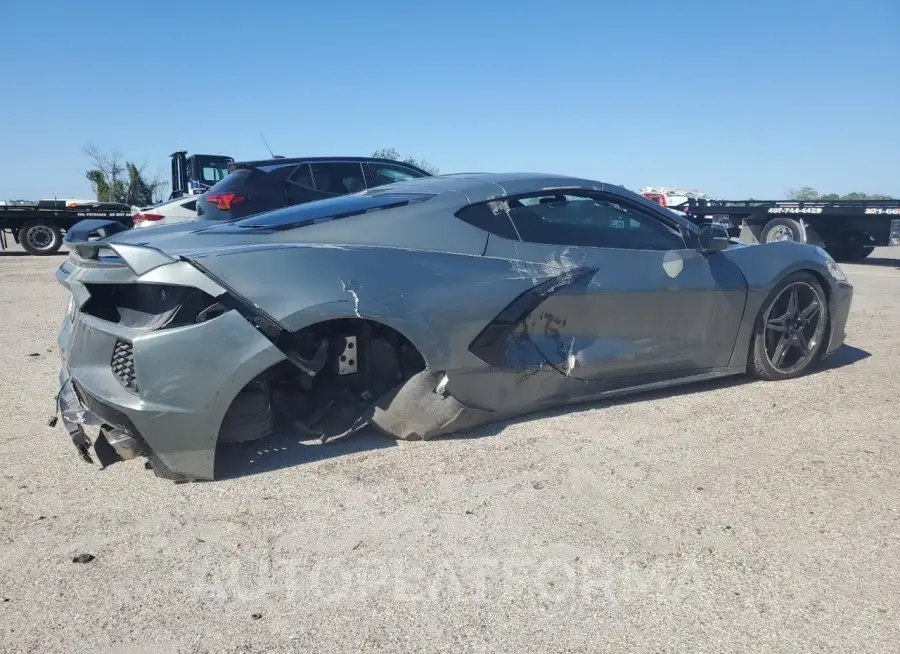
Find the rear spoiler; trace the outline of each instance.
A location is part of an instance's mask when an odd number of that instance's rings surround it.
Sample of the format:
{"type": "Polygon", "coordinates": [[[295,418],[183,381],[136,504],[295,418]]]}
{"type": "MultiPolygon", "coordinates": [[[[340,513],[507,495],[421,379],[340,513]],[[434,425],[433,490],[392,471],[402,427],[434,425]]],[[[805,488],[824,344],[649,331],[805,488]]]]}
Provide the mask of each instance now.
{"type": "Polygon", "coordinates": [[[69,247],[79,259],[89,261],[99,261],[104,255],[108,257],[110,252],[129,268],[135,275],[140,276],[158,267],[179,261],[160,250],[144,245],[136,245],[121,243],[111,243],[95,240],[72,243],[69,247]]]}
{"type": "Polygon", "coordinates": [[[64,238],[65,242],[71,245],[80,242],[85,242],[102,238],[130,229],[130,226],[120,221],[115,220],[93,219],[86,219],[78,222],[68,229],[64,238]]]}

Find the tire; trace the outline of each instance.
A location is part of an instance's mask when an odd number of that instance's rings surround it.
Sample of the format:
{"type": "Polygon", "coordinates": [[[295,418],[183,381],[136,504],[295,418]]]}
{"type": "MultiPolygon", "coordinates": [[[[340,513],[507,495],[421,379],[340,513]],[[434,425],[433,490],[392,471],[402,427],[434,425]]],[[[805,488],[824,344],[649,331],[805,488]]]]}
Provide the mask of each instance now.
{"type": "Polygon", "coordinates": [[[271,395],[268,383],[256,383],[242,391],[236,396],[223,419],[218,438],[219,442],[241,442],[261,439],[272,434],[274,427],[274,419],[271,400],[271,395]]]}
{"type": "Polygon", "coordinates": [[[760,242],[765,243],[780,242],[778,241],[789,240],[799,242],[805,242],[803,230],[799,222],[790,218],[774,218],[764,225],[760,238],[760,242]]]}
{"type": "Polygon", "coordinates": [[[828,334],[828,307],[825,293],[816,277],[807,272],[798,272],[790,275],[780,282],[768,296],[762,306],[755,322],[753,336],[751,340],[748,373],[755,378],[773,381],[793,378],[803,375],[820,357],[826,346],[825,339],[828,334]],[[798,326],[796,320],[802,320],[804,312],[812,311],[809,307],[813,298],[819,307],[811,313],[811,318],[817,318],[814,327],[811,320],[807,321],[806,327],[798,326]],[[792,308],[790,296],[793,290],[797,291],[795,309],[797,315],[787,318],[792,308]],[[783,338],[788,340],[780,352],[783,358],[779,358],[779,343],[783,338]],[[778,330],[779,321],[785,330],[778,330]]]}
{"type": "Polygon", "coordinates": [[[829,253],[836,261],[841,262],[849,263],[862,261],[874,252],[874,246],[867,246],[859,244],[849,244],[845,245],[834,246],[826,249],[829,253]]]}
{"type": "Polygon", "coordinates": [[[19,243],[26,251],[33,255],[43,256],[55,254],[62,245],[62,232],[56,224],[45,220],[34,220],[26,223],[19,229],[18,236],[19,243]]]}

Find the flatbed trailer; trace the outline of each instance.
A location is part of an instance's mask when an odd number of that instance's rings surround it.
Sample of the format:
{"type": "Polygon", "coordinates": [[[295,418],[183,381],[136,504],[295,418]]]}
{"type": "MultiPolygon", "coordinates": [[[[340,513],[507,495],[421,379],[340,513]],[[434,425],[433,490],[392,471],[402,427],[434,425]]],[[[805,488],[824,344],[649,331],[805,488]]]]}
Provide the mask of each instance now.
{"type": "Polygon", "coordinates": [[[80,202],[74,203],[63,200],[40,200],[31,202],[19,201],[0,204],[0,249],[7,249],[8,235],[28,252],[34,255],[51,255],[58,251],[63,243],[63,234],[82,220],[99,218],[120,222],[129,228],[133,226],[132,218],[133,210],[129,205],[118,203],[96,202],[80,202]]]}
{"type": "Polygon", "coordinates": [[[875,247],[888,246],[900,246],[900,200],[779,201],[749,200],[734,201],[697,199],[692,198],[682,204],[668,208],[683,212],[695,223],[728,220],[729,231],[737,231],[744,242],[765,243],[788,240],[810,243],[824,248],[837,260],[846,262],[859,261],[869,256],[875,247]]]}

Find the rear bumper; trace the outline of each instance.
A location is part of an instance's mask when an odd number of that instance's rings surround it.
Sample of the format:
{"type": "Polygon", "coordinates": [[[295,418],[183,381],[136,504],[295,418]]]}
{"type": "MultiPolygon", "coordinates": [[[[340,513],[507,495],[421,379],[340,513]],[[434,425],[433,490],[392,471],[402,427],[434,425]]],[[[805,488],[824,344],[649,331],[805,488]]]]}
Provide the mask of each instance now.
{"type": "Polygon", "coordinates": [[[59,402],[65,429],[75,440],[78,426],[104,424],[126,433],[141,443],[145,453],[162,465],[172,477],[184,479],[213,479],[216,443],[223,418],[235,396],[254,378],[283,359],[284,355],[234,310],[204,323],[157,331],[131,329],[83,315],[65,319],[58,340],[62,360],[59,402]],[[123,341],[131,344],[134,382],[130,390],[114,372],[112,364],[117,344],[123,341]]]}

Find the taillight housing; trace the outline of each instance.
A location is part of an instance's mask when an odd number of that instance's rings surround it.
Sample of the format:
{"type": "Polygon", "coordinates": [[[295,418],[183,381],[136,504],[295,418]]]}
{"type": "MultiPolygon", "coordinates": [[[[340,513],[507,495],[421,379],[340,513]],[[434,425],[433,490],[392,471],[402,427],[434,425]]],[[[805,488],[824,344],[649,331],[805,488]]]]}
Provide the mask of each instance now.
{"type": "Polygon", "coordinates": [[[246,196],[241,195],[229,192],[224,193],[204,194],[205,201],[215,205],[219,210],[226,211],[230,211],[234,205],[238,204],[246,200],[246,196]]]}
{"type": "Polygon", "coordinates": [[[146,222],[153,222],[165,219],[165,215],[146,213],[137,213],[133,218],[133,222],[135,225],[140,224],[146,222]]]}

